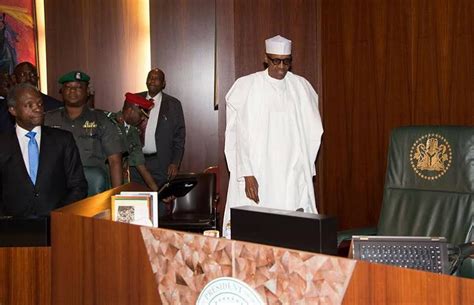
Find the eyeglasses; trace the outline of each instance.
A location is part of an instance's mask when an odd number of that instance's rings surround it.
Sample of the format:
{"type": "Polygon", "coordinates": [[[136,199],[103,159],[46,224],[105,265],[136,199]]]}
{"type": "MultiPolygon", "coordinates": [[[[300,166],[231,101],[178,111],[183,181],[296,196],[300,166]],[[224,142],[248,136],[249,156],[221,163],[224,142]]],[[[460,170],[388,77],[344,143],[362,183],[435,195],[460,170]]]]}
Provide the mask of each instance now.
{"type": "Polygon", "coordinates": [[[280,65],[283,61],[283,63],[285,66],[289,66],[290,65],[292,61],[292,57],[288,57],[283,59],[277,58],[273,58],[267,55],[267,58],[271,61],[273,65],[280,65]]]}

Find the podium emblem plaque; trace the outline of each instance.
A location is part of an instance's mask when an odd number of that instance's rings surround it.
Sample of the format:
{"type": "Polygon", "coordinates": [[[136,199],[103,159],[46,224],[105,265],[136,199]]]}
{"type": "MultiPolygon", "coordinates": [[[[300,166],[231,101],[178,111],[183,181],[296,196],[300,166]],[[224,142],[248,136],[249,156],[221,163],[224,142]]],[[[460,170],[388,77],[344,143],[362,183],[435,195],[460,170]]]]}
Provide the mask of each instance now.
{"type": "Polygon", "coordinates": [[[265,304],[259,294],[252,288],[243,281],[230,277],[221,277],[216,279],[215,279],[208,283],[201,292],[197,300],[196,305],[216,305],[220,304],[251,305],[263,305],[265,304]]]}

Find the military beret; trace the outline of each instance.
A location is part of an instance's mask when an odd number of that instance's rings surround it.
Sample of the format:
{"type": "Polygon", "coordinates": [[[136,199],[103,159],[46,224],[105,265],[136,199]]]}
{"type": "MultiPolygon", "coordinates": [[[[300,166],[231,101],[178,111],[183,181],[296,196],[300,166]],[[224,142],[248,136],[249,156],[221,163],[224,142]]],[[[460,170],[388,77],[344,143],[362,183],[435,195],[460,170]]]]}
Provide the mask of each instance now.
{"type": "Polygon", "coordinates": [[[126,102],[140,107],[146,110],[149,110],[153,108],[154,104],[145,98],[139,95],[130,93],[129,92],[125,94],[126,100],[126,102]]]}
{"type": "Polygon", "coordinates": [[[58,81],[61,85],[62,84],[69,82],[78,81],[89,82],[90,78],[86,73],[79,71],[73,71],[69,72],[60,77],[58,81]]]}

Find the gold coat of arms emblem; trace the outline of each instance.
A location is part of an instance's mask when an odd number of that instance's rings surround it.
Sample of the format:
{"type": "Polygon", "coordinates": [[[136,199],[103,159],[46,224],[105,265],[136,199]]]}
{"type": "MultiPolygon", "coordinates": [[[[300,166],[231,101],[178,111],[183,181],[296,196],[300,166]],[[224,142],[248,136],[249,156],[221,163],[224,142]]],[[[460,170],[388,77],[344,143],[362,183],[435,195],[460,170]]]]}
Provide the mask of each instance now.
{"type": "Polygon", "coordinates": [[[452,159],[452,149],[446,138],[438,134],[433,134],[429,133],[419,138],[412,146],[410,153],[410,157],[411,165],[417,175],[424,179],[431,180],[436,180],[445,174],[451,165],[452,159]]]}

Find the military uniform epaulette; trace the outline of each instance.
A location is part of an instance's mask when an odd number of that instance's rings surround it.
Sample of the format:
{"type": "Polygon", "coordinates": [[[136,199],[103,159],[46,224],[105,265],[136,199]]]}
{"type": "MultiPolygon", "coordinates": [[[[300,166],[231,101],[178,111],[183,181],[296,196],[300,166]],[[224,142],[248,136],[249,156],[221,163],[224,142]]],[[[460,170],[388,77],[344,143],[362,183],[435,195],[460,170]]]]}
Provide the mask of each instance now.
{"type": "Polygon", "coordinates": [[[104,112],[108,119],[109,118],[112,122],[117,123],[119,122],[116,119],[117,116],[116,115],[114,112],[106,111],[104,111],[104,112]]]}
{"type": "Polygon", "coordinates": [[[64,111],[65,107],[64,109],[64,106],[51,110],[44,112],[50,114],[52,113],[55,113],[64,111]]]}
{"type": "Polygon", "coordinates": [[[118,119],[120,117],[121,113],[121,111],[117,112],[118,113],[108,111],[104,111],[104,112],[109,120],[115,124],[120,125],[124,125],[124,123],[118,119]]]}
{"type": "Polygon", "coordinates": [[[111,113],[111,112],[99,109],[93,108],[89,108],[91,112],[92,112],[97,116],[95,117],[99,120],[103,118],[105,118],[112,122],[114,122],[112,118],[110,117],[109,113],[111,113]]]}

